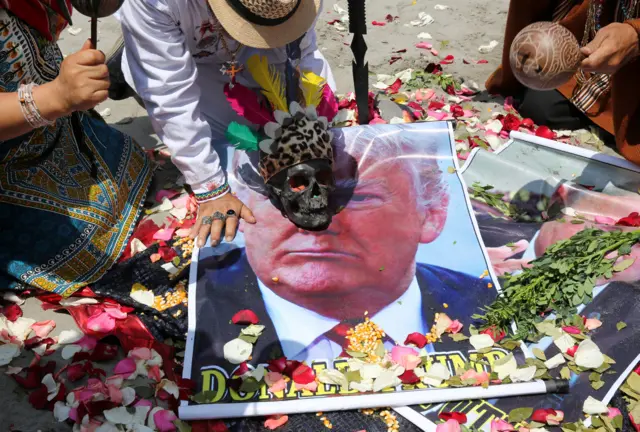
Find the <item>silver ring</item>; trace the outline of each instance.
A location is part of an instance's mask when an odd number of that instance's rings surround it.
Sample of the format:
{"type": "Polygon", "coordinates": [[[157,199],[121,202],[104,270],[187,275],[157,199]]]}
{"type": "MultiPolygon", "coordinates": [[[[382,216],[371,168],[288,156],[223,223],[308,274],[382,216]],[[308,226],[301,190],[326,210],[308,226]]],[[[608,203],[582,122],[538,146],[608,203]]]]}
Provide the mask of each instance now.
{"type": "Polygon", "coordinates": [[[220,220],[224,222],[226,220],[226,216],[222,213],[218,211],[216,211],[212,216],[214,220],[220,220]]]}
{"type": "Polygon", "coordinates": [[[211,225],[213,221],[213,217],[209,216],[206,216],[202,218],[202,225],[211,225]]]}

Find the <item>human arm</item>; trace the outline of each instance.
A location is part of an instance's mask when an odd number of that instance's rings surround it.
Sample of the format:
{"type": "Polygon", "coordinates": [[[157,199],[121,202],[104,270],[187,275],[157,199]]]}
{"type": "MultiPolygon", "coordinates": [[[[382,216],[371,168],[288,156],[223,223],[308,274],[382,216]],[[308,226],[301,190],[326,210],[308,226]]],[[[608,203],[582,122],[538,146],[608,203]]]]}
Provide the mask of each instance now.
{"type": "MultiPolygon", "coordinates": [[[[105,62],[104,54],[99,51],[91,49],[91,45],[88,40],[80,51],[67,57],[62,64],[59,76],[53,81],[33,88],[33,98],[41,116],[50,121],[54,121],[75,111],[91,109],[106,99],[109,86],[108,71],[105,62]]],[[[4,141],[24,135],[33,129],[23,114],[17,91],[12,93],[0,93],[0,141],[4,141]]]]}
{"type": "MultiPolygon", "coordinates": [[[[128,65],[135,90],[144,102],[155,130],[161,140],[170,150],[173,162],[184,175],[200,204],[198,220],[193,230],[193,236],[198,235],[199,246],[203,245],[212,225],[201,225],[202,218],[218,211],[224,214],[231,208],[248,222],[254,220],[249,210],[236,198],[229,194],[230,190],[218,156],[211,144],[212,138],[210,126],[203,118],[200,108],[201,90],[197,83],[197,68],[186,43],[185,36],[176,22],[172,11],[163,1],[129,0],[124,5],[120,13],[125,46],[124,60],[128,65]]],[[[227,238],[233,238],[237,221],[229,220],[226,233],[227,238]]],[[[216,224],[211,238],[217,241],[221,227],[216,224]]]]}

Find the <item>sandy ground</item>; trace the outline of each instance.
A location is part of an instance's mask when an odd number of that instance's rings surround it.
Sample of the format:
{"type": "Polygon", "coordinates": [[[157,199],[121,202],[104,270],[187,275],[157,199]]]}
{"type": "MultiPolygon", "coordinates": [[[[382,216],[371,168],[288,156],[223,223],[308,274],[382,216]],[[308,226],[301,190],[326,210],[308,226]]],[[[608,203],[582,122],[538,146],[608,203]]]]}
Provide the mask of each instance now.
{"type": "MultiPolygon", "coordinates": [[[[508,0],[500,0],[489,3],[483,0],[417,0],[413,5],[411,0],[367,0],[367,21],[370,29],[367,38],[369,47],[368,56],[372,78],[371,83],[375,83],[375,74],[396,72],[409,68],[420,68],[437,59],[430,52],[414,48],[419,41],[431,42],[438,51],[441,59],[450,54],[455,57],[455,62],[445,67],[445,71],[468,80],[474,81],[482,88],[486,77],[498,66],[502,51],[501,43],[490,53],[482,54],[477,49],[482,45],[487,45],[493,40],[501,41],[505,23],[508,0]],[[421,11],[433,17],[433,22],[424,26],[413,26],[410,21],[417,20],[421,11]],[[384,26],[371,26],[372,21],[385,22],[385,16],[399,17],[384,26]],[[486,59],[489,63],[479,65],[463,64],[463,59],[472,60],[486,59]],[[420,33],[429,33],[432,39],[418,39],[420,33]],[[403,57],[393,64],[388,64],[393,56],[403,57]],[[408,50],[401,54],[393,53],[404,49],[408,50]]],[[[64,424],[57,424],[50,413],[34,410],[27,401],[28,394],[16,385],[14,381],[0,372],[0,432],[38,432],[67,431],[72,429],[64,424]]],[[[317,24],[319,46],[333,68],[340,93],[351,91],[351,52],[348,45],[352,36],[327,23],[342,17],[333,6],[347,9],[346,0],[328,0],[317,24]]],[[[146,148],[152,148],[160,145],[145,111],[132,99],[122,101],[108,101],[97,107],[97,111],[104,114],[106,120],[117,128],[131,135],[146,148]]],[[[74,30],[83,29],[75,35],[65,30],[60,43],[63,52],[67,54],[79,49],[89,36],[90,23],[83,16],[75,15],[74,30]]],[[[60,331],[75,327],[72,319],[67,315],[42,311],[38,303],[30,300],[24,307],[25,316],[41,321],[52,318],[58,326],[52,335],[57,335],[60,331]]],[[[115,19],[109,18],[101,21],[99,29],[99,48],[107,52],[117,40],[119,25],[115,19]]],[[[26,366],[28,357],[17,360],[16,365],[26,366]]],[[[62,366],[63,362],[59,357],[54,359],[62,366]]]]}

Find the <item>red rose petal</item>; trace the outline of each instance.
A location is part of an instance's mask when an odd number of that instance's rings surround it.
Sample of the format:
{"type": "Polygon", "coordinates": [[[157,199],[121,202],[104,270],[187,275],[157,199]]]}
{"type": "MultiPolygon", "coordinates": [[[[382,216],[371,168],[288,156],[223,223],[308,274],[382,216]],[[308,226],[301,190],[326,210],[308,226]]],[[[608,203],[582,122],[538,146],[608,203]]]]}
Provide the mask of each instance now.
{"type": "Polygon", "coordinates": [[[478,64],[487,64],[488,62],[487,60],[481,59],[482,60],[478,60],[477,63],[478,64]]]}
{"type": "Polygon", "coordinates": [[[508,132],[511,131],[518,131],[521,125],[521,121],[520,118],[519,118],[513,114],[507,114],[502,120],[503,126],[503,130],[508,132]]]}
{"type": "Polygon", "coordinates": [[[445,104],[443,102],[437,101],[431,101],[428,106],[428,110],[439,110],[443,108],[445,104]]]}
{"type": "Polygon", "coordinates": [[[546,126],[540,126],[536,131],[535,135],[543,138],[552,140],[555,139],[556,134],[549,128],[546,126]]]}
{"type": "Polygon", "coordinates": [[[637,212],[632,212],[626,217],[620,219],[615,225],[622,226],[636,227],[640,226],[640,214],[637,212]]]}
{"type": "Polygon", "coordinates": [[[169,262],[173,260],[173,258],[177,257],[178,255],[175,250],[171,247],[165,246],[166,247],[161,247],[158,249],[158,253],[162,259],[166,262],[169,262]]]}
{"type": "Polygon", "coordinates": [[[248,310],[242,310],[236,313],[232,318],[232,322],[235,324],[245,325],[254,324],[258,324],[259,320],[258,316],[252,311],[247,309],[248,310]]]}
{"type": "Polygon", "coordinates": [[[408,335],[403,345],[407,345],[412,344],[419,348],[423,348],[427,344],[427,340],[425,336],[425,335],[422,334],[417,332],[415,332],[408,335]]]}
{"type": "Polygon", "coordinates": [[[286,366],[282,372],[282,374],[287,376],[291,378],[294,372],[302,363],[298,361],[294,360],[293,361],[289,360],[286,361],[286,366]]]}
{"type": "Polygon", "coordinates": [[[413,370],[406,370],[404,373],[397,377],[401,380],[403,384],[410,385],[416,384],[420,382],[421,380],[415,373],[413,370]]]}
{"type": "Polygon", "coordinates": [[[235,376],[239,377],[243,375],[248,372],[250,371],[246,362],[244,362],[239,365],[237,370],[233,373],[233,376],[235,376]]]}
{"type": "Polygon", "coordinates": [[[270,372],[274,372],[283,373],[287,367],[287,361],[286,357],[280,357],[280,358],[268,361],[268,369],[270,372]]]}
{"type": "Polygon", "coordinates": [[[47,387],[42,383],[37,389],[29,395],[28,399],[30,404],[36,409],[41,410],[45,409],[48,403],[47,396],[48,398],[48,392],[47,387]]]}
{"type": "Polygon", "coordinates": [[[390,14],[388,14],[385,18],[387,22],[391,23],[392,22],[397,19],[399,19],[399,17],[398,16],[394,16],[390,14]]]}
{"type": "Polygon", "coordinates": [[[464,116],[464,109],[459,105],[454,105],[449,109],[451,109],[451,113],[454,118],[456,118],[464,116]]]}
{"type": "Polygon", "coordinates": [[[466,414],[459,412],[442,412],[438,415],[439,419],[440,419],[446,422],[450,419],[452,419],[456,421],[461,424],[465,424],[467,422],[467,418],[466,414]]]}
{"type": "Polygon", "coordinates": [[[568,349],[567,350],[566,354],[572,357],[574,357],[576,352],[578,348],[578,345],[574,345],[574,346],[568,349]]]}
{"type": "Polygon", "coordinates": [[[546,424],[547,422],[547,416],[550,415],[555,416],[557,412],[553,409],[538,409],[536,410],[535,410],[530,420],[540,423],[546,424]]]}
{"type": "Polygon", "coordinates": [[[372,24],[372,25],[376,26],[380,26],[381,27],[386,25],[386,23],[384,22],[373,21],[372,24]]]}
{"type": "Polygon", "coordinates": [[[504,331],[502,331],[498,333],[494,327],[490,327],[478,333],[482,334],[486,334],[490,336],[491,336],[494,341],[494,342],[498,342],[503,339],[506,335],[504,331]]]}
{"type": "Polygon", "coordinates": [[[384,91],[388,94],[397,94],[399,91],[403,83],[402,82],[399,78],[392,84],[384,91]]]}
{"type": "Polygon", "coordinates": [[[315,375],[312,368],[304,364],[300,364],[293,372],[291,378],[295,383],[305,385],[315,381],[315,375]]]}
{"type": "Polygon", "coordinates": [[[561,329],[565,332],[571,334],[581,334],[581,330],[578,328],[574,326],[565,326],[561,329]]]}
{"type": "Polygon", "coordinates": [[[10,304],[2,309],[2,314],[4,314],[7,319],[11,322],[14,322],[19,318],[23,316],[23,312],[19,305],[15,304],[10,304]]]}
{"type": "Polygon", "coordinates": [[[89,358],[92,361],[100,362],[105,361],[109,361],[115,359],[118,354],[118,346],[110,344],[102,343],[98,343],[89,358]]]}
{"type": "Polygon", "coordinates": [[[453,63],[454,61],[454,56],[452,55],[447,55],[444,59],[440,61],[440,64],[443,65],[449,65],[453,63]]]}
{"type": "Polygon", "coordinates": [[[402,59],[402,57],[392,56],[389,62],[390,66],[391,65],[398,61],[402,59]]]}

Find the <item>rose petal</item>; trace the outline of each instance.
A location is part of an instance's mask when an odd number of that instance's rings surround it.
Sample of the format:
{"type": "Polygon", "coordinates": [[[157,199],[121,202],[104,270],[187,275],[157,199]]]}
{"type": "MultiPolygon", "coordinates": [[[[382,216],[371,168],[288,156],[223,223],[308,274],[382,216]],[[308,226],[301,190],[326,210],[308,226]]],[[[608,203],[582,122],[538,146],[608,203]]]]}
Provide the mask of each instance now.
{"type": "Polygon", "coordinates": [[[0,366],[4,366],[9,364],[13,358],[20,356],[20,348],[18,345],[9,343],[9,344],[0,345],[0,366]]]}
{"type": "Polygon", "coordinates": [[[168,228],[162,228],[157,231],[153,236],[154,241],[155,240],[164,241],[170,241],[172,238],[175,231],[174,229],[168,228]]]}
{"type": "Polygon", "coordinates": [[[529,366],[529,367],[518,369],[509,375],[511,379],[514,383],[519,382],[527,382],[533,380],[537,369],[536,366],[529,366]]]}
{"type": "Polygon", "coordinates": [[[494,418],[491,423],[491,428],[490,432],[510,432],[515,431],[515,429],[511,424],[506,421],[502,419],[500,419],[494,418]]]}
{"type": "Polygon", "coordinates": [[[583,405],[583,412],[587,414],[593,415],[604,414],[609,412],[608,407],[602,402],[596,399],[591,396],[588,396],[583,405]]]}
{"type": "Polygon", "coordinates": [[[451,419],[444,422],[446,423],[441,423],[436,426],[436,432],[459,432],[461,431],[460,424],[456,421],[457,420],[451,419]]]}
{"type": "Polygon", "coordinates": [[[389,369],[385,370],[374,380],[373,387],[373,392],[379,392],[387,388],[391,388],[396,387],[402,383],[398,376],[405,372],[401,366],[399,369],[389,369]],[[397,372],[400,371],[400,374],[397,372]]]}
{"type": "Polygon", "coordinates": [[[499,380],[503,380],[508,377],[517,370],[518,366],[516,361],[512,353],[507,354],[509,355],[495,361],[493,367],[493,372],[497,372],[499,380]]]}
{"type": "Polygon", "coordinates": [[[314,393],[316,392],[318,387],[318,383],[316,381],[312,381],[312,382],[306,384],[302,384],[295,382],[294,382],[296,390],[298,391],[302,390],[306,390],[314,393]]]}
{"type": "Polygon", "coordinates": [[[173,412],[169,410],[162,409],[157,411],[153,415],[153,419],[155,426],[159,432],[172,432],[177,430],[177,429],[173,422],[177,420],[177,416],[173,412]]]}
{"type": "Polygon", "coordinates": [[[87,319],[87,328],[92,331],[99,333],[109,333],[115,329],[115,319],[107,313],[99,313],[87,319]]]}
{"type": "Polygon", "coordinates": [[[467,415],[461,412],[441,412],[438,416],[438,418],[442,420],[447,421],[450,419],[452,419],[456,421],[461,424],[465,424],[467,421],[467,415]]]}
{"type": "Polygon", "coordinates": [[[425,335],[422,334],[417,332],[415,332],[408,335],[404,343],[404,345],[408,345],[410,344],[414,345],[419,348],[423,348],[427,344],[427,340],[425,336],[425,335]]]}
{"type": "Polygon", "coordinates": [[[304,364],[300,364],[293,372],[291,375],[293,381],[298,384],[308,384],[315,381],[315,375],[312,368],[304,364]]]}
{"type": "Polygon", "coordinates": [[[162,379],[159,383],[156,388],[156,392],[162,389],[171,395],[176,399],[179,399],[179,389],[178,385],[174,382],[170,380],[166,379],[162,379]]]}
{"type": "Polygon", "coordinates": [[[150,349],[145,347],[140,347],[132,349],[128,354],[128,357],[131,357],[136,360],[151,360],[152,358],[152,353],[150,349]]]}
{"type": "Polygon", "coordinates": [[[486,334],[479,334],[475,335],[472,335],[469,340],[469,343],[473,346],[475,350],[480,350],[492,347],[495,343],[493,339],[490,335],[486,334]]]}
{"type": "Polygon", "coordinates": [[[554,343],[557,347],[562,353],[566,352],[567,350],[575,345],[575,341],[571,336],[567,334],[563,334],[563,335],[559,337],[554,339],[554,343]]]}
{"type": "Polygon", "coordinates": [[[323,369],[318,375],[318,381],[324,384],[340,386],[344,389],[348,389],[348,381],[345,375],[341,371],[334,369],[323,369]]]}
{"type": "Polygon", "coordinates": [[[137,367],[134,358],[125,358],[117,363],[114,369],[114,373],[122,375],[126,378],[130,376],[135,372],[137,367]]]}
{"type": "MultiPolygon", "coordinates": [[[[96,298],[79,297],[70,297],[59,301],[60,306],[69,307],[92,304],[98,304],[99,302],[96,298]]],[[[70,332],[74,332],[71,329],[70,332]]]]}
{"type": "Polygon", "coordinates": [[[574,326],[565,326],[561,329],[565,332],[569,334],[580,334],[582,333],[580,329],[574,326]]]}
{"type": "Polygon", "coordinates": [[[37,322],[32,325],[32,328],[37,337],[46,338],[56,326],[55,321],[51,320],[46,320],[48,321],[37,322]]]}
{"type": "Polygon", "coordinates": [[[57,401],[54,405],[53,413],[54,417],[58,422],[63,422],[70,418],[69,417],[71,409],[71,407],[67,407],[65,403],[61,401],[57,401]]]}
{"type": "Polygon", "coordinates": [[[76,330],[63,330],[58,337],[58,345],[73,344],[84,338],[84,334],[76,330]]]}
{"type": "Polygon", "coordinates": [[[590,339],[584,339],[579,345],[574,357],[574,360],[577,366],[587,369],[596,369],[603,365],[605,359],[598,346],[590,339]]]}
{"type": "Polygon", "coordinates": [[[451,378],[451,375],[449,369],[441,363],[435,363],[427,370],[423,380],[424,383],[436,387],[441,385],[444,380],[451,378]]]}
{"type": "Polygon", "coordinates": [[[286,389],[287,383],[282,374],[277,372],[267,372],[265,375],[265,383],[267,384],[269,392],[273,393],[277,393],[282,391],[286,389]]]}
{"type": "Polygon", "coordinates": [[[288,420],[288,416],[284,415],[272,415],[267,418],[264,423],[265,427],[271,430],[274,430],[285,424],[288,420]]]}
{"type": "Polygon", "coordinates": [[[223,348],[224,356],[226,360],[233,364],[239,364],[248,360],[252,353],[253,345],[241,339],[235,339],[226,343],[223,348]]]}
{"type": "Polygon", "coordinates": [[[235,324],[245,325],[252,324],[258,324],[259,320],[258,316],[251,310],[241,310],[235,314],[232,318],[232,322],[235,324]]]}
{"type": "Polygon", "coordinates": [[[565,359],[563,355],[559,353],[551,358],[544,362],[546,368],[550,370],[555,368],[565,363],[565,359]]]}
{"type": "Polygon", "coordinates": [[[587,330],[591,331],[596,329],[602,326],[602,322],[599,320],[595,318],[588,318],[587,320],[586,318],[584,325],[587,330]]]}

